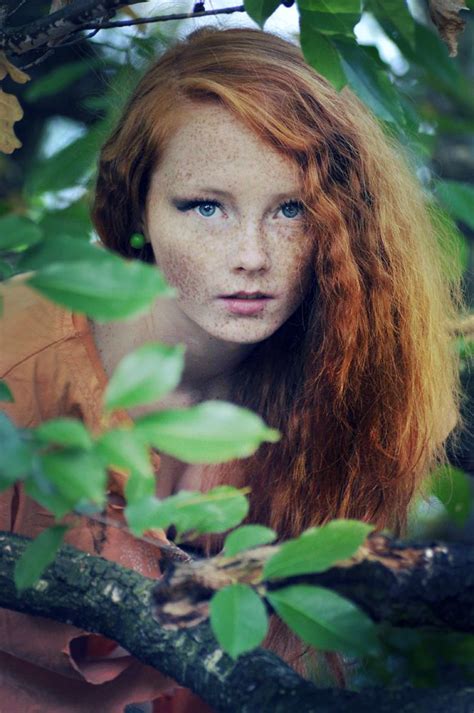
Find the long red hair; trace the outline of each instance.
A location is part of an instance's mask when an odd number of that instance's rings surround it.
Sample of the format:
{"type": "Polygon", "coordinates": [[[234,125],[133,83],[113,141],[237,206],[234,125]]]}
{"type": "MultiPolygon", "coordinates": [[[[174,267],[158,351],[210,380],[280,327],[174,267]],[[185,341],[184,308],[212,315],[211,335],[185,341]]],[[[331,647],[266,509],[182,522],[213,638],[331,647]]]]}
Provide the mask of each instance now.
{"type": "MultiPolygon", "coordinates": [[[[151,173],[160,160],[184,102],[218,101],[271,146],[294,162],[300,171],[308,228],[315,240],[312,287],[298,310],[277,332],[256,347],[234,375],[230,401],[253,409],[284,435],[277,444],[263,444],[253,456],[218,467],[218,482],[251,485],[249,521],[273,526],[281,539],[293,538],[306,528],[336,518],[357,518],[402,535],[409,505],[426,475],[438,464],[446,462],[444,442],[450,431],[460,422],[458,360],[449,329],[463,308],[459,280],[454,271],[448,271],[424,194],[402,150],[347,87],[339,93],[306,63],[298,46],[262,30],[202,28],[176,44],[151,65],[132,94],[115,129],[101,151],[93,212],[94,224],[104,244],[123,255],[137,257],[128,240],[141,221],[151,173]]],[[[139,257],[152,263],[153,256],[147,244],[139,257]]]]}

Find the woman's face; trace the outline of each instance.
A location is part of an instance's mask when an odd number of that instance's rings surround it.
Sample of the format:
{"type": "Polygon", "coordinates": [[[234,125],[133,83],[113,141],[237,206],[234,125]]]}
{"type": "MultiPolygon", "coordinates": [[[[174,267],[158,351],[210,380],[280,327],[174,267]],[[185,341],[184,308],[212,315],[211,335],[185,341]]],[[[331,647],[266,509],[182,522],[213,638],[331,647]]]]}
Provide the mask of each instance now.
{"type": "Polygon", "coordinates": [[[312,241],[305,232],[303,206],[299,203],[300,185],[296,166],[265,143],[229,112],[217,104],[196,103],[180,115],[179,124],[152,176],[145,212],[145,235],[152,245],[156,261],[169,283],[178,289],[177,306],[189,319],[216,338],[235,343],[256,343],[268,337],[286,321],[300,304],[310,284],[312,241]],[[263,293],[268,297],[258,300],[225,298],[241,291],[263,293]]]}

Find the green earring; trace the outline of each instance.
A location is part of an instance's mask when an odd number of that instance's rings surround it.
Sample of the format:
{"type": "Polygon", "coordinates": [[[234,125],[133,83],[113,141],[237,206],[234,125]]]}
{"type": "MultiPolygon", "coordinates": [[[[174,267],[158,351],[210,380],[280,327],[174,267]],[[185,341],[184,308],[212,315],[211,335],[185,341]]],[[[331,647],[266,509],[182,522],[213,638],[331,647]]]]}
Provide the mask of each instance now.
{"type": "Polygon", "coordinates": [[[134,233],[130,238],[129,242],[132,248],[139,250],[145,245],[145,238],[142,234],[138,233],[134,233]]]}

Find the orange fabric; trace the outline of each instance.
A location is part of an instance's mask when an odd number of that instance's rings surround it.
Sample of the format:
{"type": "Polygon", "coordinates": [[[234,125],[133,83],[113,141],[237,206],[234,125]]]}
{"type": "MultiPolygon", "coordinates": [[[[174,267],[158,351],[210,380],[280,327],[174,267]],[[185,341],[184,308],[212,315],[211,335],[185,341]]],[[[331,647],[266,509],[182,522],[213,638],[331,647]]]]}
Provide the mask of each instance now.
{"type": "MultiPolygon", "coordinates": [[[[0,609],[0,691],[2,710],[42,713],[82,712],[121,713],[127,704],[154,701],[154,713],[180,713],[185,710],[188,697],[193,713],[208,713],[212,710],[190,692],[152,668],[141,663],[119,646],[104,637],[44,618],[0,609]]],[[[17,278],[2,287],[3,313],[0,319],[0,377],[9,385],[15,400],[12,404],[2,402],[2,408],[18,427],[34,427],[45,420],[62,416],[79,418],[95,433],[131,420],[125,412],[115,412],[106,424],[101,414],[101,401],[107,378],[101,363],[87,318],[70,312],[46,300],[17,278]]],[[[160,577],[159,549],[148,543],[138,540],[126,531],[77,517],[75,526],[66,533],[65,542],[79,549],[99,555],[153,578],[160,577]]],[[[0,529],[32,537],[54,523],[54,516],[25,494],[21,483],[0,494],[0,529]]],[[[105,514],[124,523],[121,501],[125,476],[114,470],[109,477],[109,502],[105,514]]],[[[146,534],[166,541],[165,532],[158,530],[146,534]]],[[[159,455],[152,454],[155,471],[159,468],[159,455]]]]}

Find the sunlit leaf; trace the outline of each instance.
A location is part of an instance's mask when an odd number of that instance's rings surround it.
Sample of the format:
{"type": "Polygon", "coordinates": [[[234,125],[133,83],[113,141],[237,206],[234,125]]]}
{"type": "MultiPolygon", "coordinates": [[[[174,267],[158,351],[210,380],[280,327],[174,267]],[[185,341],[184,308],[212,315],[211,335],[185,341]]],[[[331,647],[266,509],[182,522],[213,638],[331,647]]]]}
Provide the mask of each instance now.
{"type": "Polygon", "coordinates": [[[89,449],[92,445],[92,438],[82,422],[78,420],[70,418],[57,418],[43,423],[34,430],[35,434],[41,441],[57,445],[89,449]]]}
{"type": "Polygon", "coordinates": [[[365,523],[354,520],[341,520],[334,520],[323,526],[312,528],[293,540],[289,540],[280,547],[279,551],[266,562],[262,575],[264,579],[272,579],[324,571],[339,561],[351,557],[365,540],[374,527],[365,523]]]}
{"type": "Polygon", "coordinates": [[[224,588],[217,592],[212,598],[209,606],[211,627],[220,646],[234,659],[259,645],[264,639],[268,629],[268,619],[264,604],[252,588],[244,584],[237,583],[224,588]]]}
{"type": "Polygon", "coordinates": [[[251,411],[223,401],[208,401],[186,409],[168,410],[147,415],[136,420],[136,426],[155,448],[190,463],[217,463],[236,458],[247,457],[253,453],[263,441],[276,442],[280,437],[278,431],[267,427],[261,418],[251,411]]]}
{"type": "Polygon", "coordinates": [[[129,526],[134,534],[139,535],[145,530],[155,528],[166,528],[174,524],[179,534],[194,530],[198,533],[217,532],[223,532],[239,524],[248,513],[248,502],[243,492],[229,486],[218,486],[205,493],[184,490],[163,500],[159,500],[153,497],[145,498],[141,501],[128,505],[125,512],[129,526]]]}
{"type": "Polygon", "coordinates": [[[155,343],[147,343],[129,354],[121,360],[109,382],[105,392],[105,405],[107,409],[128,408],[156,401],[173,390],[178,386],[184,366],[184,345],[171,345],[155,343]]]}
{"type": "Polygon", "coordinates": [[[224,555],[229,557],[235,555],[241,551],[254,547],[270,543],[276,539],[277,533],[270,528],[260,525],[243,525],[230,533],[225,539],[224,548],[224,555]]]}
{"type": "Polygon", "coordinates": [[[168,287],[161,273],[157,268],[138,261],[127,261],[110,257],[106,260],[84,261],[65,263],[56,263],[43,268],[29,278],[26,282],[52,300],[77,312],[84,313],[98,320],[111,320],[134,316],[145,311],[158,296],[175,296],[175,291],[168,287]]]}

